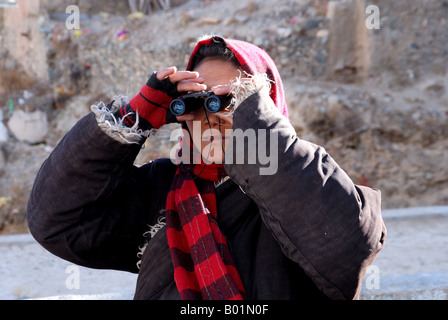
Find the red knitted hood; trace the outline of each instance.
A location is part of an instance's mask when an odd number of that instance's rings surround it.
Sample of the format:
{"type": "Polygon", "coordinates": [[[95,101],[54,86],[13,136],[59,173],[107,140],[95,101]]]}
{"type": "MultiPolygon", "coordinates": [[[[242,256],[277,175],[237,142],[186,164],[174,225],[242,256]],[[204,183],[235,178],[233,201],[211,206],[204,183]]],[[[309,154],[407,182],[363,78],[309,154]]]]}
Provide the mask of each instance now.
{"type": "Polygon", "coordinates": [[[191,71],[194,57],[198,50],[203,45],[207,45],[213,43],[213,41],[224,41],[229,49],[234,53],[243,70],[249,75],[267,74],[268,78],[273,82],[271,89],[270,96],[283,115],[288,118],[288,111],[286,103],[282,81],[277,68],[274,62],[268,54],[262,49],[252,44],[243,41],[231,39],[225,39],[218,36],[215,36],[199,41],[193,51],[188,64],[187,70],[191,71]]]}

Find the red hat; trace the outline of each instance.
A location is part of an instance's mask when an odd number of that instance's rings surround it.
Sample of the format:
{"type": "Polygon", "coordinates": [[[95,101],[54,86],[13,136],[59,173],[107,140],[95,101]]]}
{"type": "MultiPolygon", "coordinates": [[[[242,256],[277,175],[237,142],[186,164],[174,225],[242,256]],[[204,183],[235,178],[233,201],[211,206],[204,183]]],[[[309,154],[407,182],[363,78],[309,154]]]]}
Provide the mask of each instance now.
{"type": "Polygon", "coordinates": [[[272,58],[262,49],[252,44],[243,41],[231,39],[227,39],[217,36],[212,36],[212,37],[201,40],[197,43],[191,55],[187,68],[187,70],[192,71],[193,59],[201,46],[205,45],[209,45],[217,41],[224,42],[227,46],[234,54],[242,68],[246,73],[251,75],[266,74],[272,82],[270,96],[281,113],[288,118],[288,113],[282,81],[278,70],[272,58]]]}

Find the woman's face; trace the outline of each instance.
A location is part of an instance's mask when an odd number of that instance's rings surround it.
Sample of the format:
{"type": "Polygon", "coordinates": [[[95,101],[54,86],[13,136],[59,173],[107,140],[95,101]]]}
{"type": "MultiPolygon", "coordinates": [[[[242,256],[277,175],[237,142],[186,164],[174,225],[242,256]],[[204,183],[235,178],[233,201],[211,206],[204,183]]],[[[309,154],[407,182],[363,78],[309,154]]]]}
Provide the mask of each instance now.
{"type": "MultiPolygon", "coordinates": [[[[225,110],[214,114],[207,112],[203,108],[178,118],[178,120],[186,122],[195,148],[201,152],[204,162],[224,163],[224,152],[227,147],[233,123],[233,116],[225,110]]],[[[199,77],[205,80],[203,84],[207,86],[207,90],[213,90],[215,94],[221,95],[229,93],[231,86],[231,81],[242,75],[239,69],[230,62],[214,58],[206,58],[193,70],[199,73],[199,77]]]]}

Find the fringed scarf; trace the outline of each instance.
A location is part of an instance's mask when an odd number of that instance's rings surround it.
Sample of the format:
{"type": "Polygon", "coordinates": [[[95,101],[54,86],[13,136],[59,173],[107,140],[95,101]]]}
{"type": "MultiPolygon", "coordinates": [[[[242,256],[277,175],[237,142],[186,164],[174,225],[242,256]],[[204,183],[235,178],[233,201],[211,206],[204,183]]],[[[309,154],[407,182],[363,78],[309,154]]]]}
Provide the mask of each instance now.
{"type": "Polygon", "coordinates": [[[206,165],[188,165],[180,164],[173,181],[167,200],[166,215],[167,237],[174,268],[174,278],[182,300],[240,300],[245,298],[245,291],[240,276],[234,264],[228,244],[217,223],[217,209],[214,183],[226,176],[223,165],[212,164],[206,165]],[[197,189],[200,184],[202,189],[197,189]],[[198,183],[197,178],[202,180],[198,183]]]}

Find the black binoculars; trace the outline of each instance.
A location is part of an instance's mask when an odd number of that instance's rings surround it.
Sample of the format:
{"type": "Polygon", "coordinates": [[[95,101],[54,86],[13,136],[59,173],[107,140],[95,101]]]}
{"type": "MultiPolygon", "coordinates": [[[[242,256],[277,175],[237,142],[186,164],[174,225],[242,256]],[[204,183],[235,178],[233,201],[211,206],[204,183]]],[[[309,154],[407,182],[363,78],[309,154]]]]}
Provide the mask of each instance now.
{"type": "Polygon", "coordinates": [[[234,99],[229,95],[216,95],[211,91],[201,91],[187,94],[179,98],[173,100],[170,104],[170,112],[176,116],[180,116],[197,110],[204,106],[206,110],[210,113],[216,113],[223,110],[228,107],[234,104],[234,99]]]}

